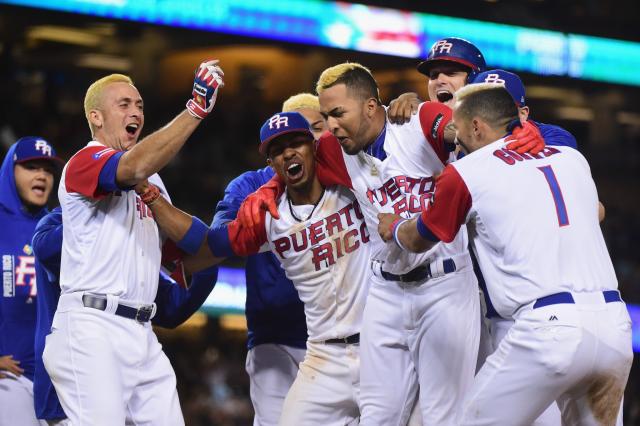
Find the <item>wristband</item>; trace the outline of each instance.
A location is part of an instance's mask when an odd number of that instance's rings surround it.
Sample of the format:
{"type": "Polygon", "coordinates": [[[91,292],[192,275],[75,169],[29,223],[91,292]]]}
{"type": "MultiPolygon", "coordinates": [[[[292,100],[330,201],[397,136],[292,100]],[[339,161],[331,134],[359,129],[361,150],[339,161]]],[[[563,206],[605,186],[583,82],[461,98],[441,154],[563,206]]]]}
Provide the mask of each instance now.
{"type": "Polygon", "coordinates": [[[188,254],[193,255],[197,253],[208,231],[208,226],[198,218],[192,215],[192,222],[190,227],[180,241],[176,242],[176,246],[188,254]]]}
{"type": "Polygon", "coordinates": [[[140,196],[141,200],[148,206],[150,206],[155,203],[160,196],[160,191],[158,187],[150,183],[148,187],[140,196]]]}
{"type": "Polygon", "coordinates": [[[410,219],[399,218],[394,221],[391,226],[392,228],[392,232],[394,240],[399,247],[403,250],[407,251],[407,250],[400,241],[398,237],[398,231],[401,225],[409,220],[410,219]]]}

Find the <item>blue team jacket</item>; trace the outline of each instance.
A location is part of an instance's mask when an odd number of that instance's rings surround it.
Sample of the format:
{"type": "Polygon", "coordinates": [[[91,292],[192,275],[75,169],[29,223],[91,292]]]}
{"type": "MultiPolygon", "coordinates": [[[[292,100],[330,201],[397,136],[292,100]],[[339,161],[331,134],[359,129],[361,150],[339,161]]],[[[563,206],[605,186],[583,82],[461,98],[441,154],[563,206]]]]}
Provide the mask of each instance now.
{"type": "Polygon", "coordinates": [[[33,345],[36,322],[36,280],[31,242],[36,223],[48,212],[45,207],[33,215],[24,209],[16,188],[13,158],[16,144],[9,149],[0,168],[0,226],[2,238],[0,238],[0,254],[2,262],[2,293],[0,299],[0,356],[11,355],[20,362],[20,367],[24,369],[24,376],[33,381],[34,373],[34,350],[33,345]]]}
{"type": "MultiPolygon", "coordinates": [[[[42,359],[46,336],[50,333],[51,326],[60,294],[59,277],[62,240],[62,216],[60,208],[56,208],[38,223],[33,236],[33,249],[36,256],[36,270],[38,294],[37,303],[37,326],[35,334],[35,344],[31,341],[32,351],[35,347],[34,401],[37,418],[46,420],[61,419],[66,417],[51,381],[44,367],[42,359]]],[[[167,328],[173,328],[185,321],[202,305],[215,286],[218,270],[216,266],[194,274],[189,289],[184,289],[178,285],[168,275],[160,273],[158,290],[155,300],[157,311],[152,321],[156,325],[167,328]]]]}
{"type": "MultiPolygon", "coordinates": [[[[287,279],[279,261],[271,252],[248,256],[246,264],[246,280],[247,284],[246,313],[248,329],[248,349],[263,343],[277,343],[306,349],[307,331],[304,307],[291,281],[287,279]]],[[[211,228],[218,228],[236,218],[237,212],[243,200],[251,193],[270,180],[274,173],[269,166],[261,170],[246,172],[230,182],[225,191],[224,198],[218,203],[211,228]]]]}

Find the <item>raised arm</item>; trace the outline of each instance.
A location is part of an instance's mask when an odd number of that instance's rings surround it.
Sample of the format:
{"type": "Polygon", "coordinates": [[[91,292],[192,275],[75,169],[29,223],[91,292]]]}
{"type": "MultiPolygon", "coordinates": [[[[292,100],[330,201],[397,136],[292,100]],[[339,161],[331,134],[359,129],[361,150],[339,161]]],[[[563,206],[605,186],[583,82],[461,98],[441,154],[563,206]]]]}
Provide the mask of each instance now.
{"type": "Polygon", "coordinates": [[[197,69],[193,87],[192,98],[187,103],[187,108],[182,112],[167,125],[145,138],[128,151],[123,154],[118,163],[116,175],[116,181],[120,187],[130,187],[147,178],[160,170],[173,158],[200,123],[212,110],[216,100],[219,89],[223,86],[223,71],[217,66],[218,60],[203,62],[197,69]]]}

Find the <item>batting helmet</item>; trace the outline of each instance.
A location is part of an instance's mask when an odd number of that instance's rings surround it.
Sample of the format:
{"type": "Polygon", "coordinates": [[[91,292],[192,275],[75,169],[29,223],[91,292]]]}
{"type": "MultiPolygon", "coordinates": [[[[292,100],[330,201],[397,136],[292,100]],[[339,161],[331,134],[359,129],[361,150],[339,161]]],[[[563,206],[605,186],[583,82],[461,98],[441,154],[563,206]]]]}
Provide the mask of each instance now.
{"type": "Polygon", "coordinates": [[[469,74],[466,82],[472,82],[475,76],[486,68],[485,60],[479,49],[470,42],[461,38],[453,37],[449,37],[437,41],[432,46],[426,59],[417,66],[418,71],[425,75],[429,76],[431,68],[440,61],[449,61],[457,63],[469,68],[469,74]]]}

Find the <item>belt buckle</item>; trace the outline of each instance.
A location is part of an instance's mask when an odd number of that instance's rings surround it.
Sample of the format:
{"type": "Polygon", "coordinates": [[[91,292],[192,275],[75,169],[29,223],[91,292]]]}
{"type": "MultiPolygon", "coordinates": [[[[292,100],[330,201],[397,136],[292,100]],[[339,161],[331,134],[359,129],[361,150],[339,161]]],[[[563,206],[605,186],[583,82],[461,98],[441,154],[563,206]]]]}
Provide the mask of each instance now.
{"type": "Polygon", "coordinates": [[[151,306],[143,306],[139,308],[138,307],[134,320],[142,324],[150,320],[152,312],[153,312],[153,307],[151,306]]]}

